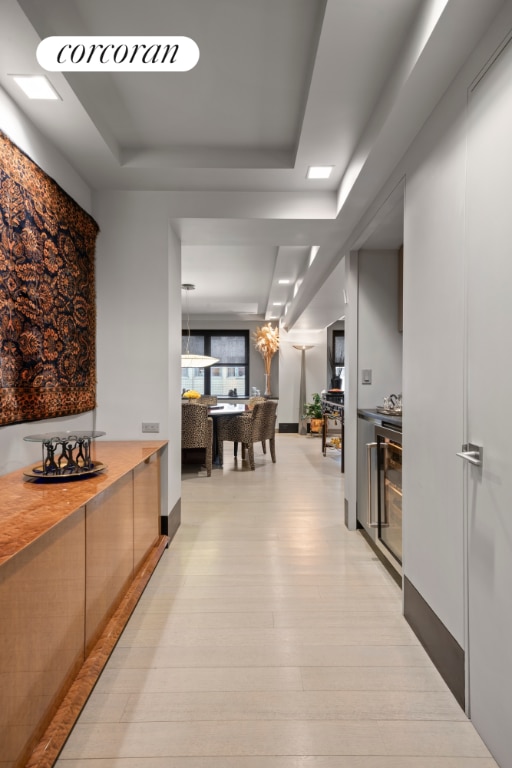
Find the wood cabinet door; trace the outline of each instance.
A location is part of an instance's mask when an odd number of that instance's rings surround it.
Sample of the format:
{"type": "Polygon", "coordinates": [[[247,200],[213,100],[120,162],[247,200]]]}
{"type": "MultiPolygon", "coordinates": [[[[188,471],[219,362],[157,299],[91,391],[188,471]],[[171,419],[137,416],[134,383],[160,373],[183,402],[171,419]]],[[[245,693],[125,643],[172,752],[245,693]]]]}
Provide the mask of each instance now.
{"type": "Polygon", "coordinates": [[[131,471],[86,505],[86,653],[89,653],[133,578],[133,482],[131,471]]]}
{"type": "Polygon", "coordinates": [[[156,452],[134,469],[134,572],[138,570],[147,555],[158,539],[160,526],[160,458],[156,452]]]}

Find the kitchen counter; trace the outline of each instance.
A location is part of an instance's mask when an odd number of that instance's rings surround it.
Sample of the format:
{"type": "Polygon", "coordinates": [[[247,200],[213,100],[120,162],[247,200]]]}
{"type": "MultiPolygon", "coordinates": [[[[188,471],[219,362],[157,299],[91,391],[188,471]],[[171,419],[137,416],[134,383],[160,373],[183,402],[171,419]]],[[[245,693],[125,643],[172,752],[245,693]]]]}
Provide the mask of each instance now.
{"type": "Polygon", "coordinates": [[[383,426],[389,425],[398,430],[402,431],[402,416],[389,415],[380,412],[375,409],[358,409],[358,416],[376,424],[376,425],[383,426]]]}

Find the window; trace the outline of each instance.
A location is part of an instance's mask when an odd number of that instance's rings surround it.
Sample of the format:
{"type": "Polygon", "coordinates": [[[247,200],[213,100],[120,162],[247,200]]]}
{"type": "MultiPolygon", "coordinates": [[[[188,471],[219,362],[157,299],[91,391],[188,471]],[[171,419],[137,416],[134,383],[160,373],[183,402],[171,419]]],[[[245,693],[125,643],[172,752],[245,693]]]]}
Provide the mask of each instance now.
{"type": "Polygon", "coordinates": [[[249,396],[249,331],[210,331],[192,330],[188,341],[188,332],[183,331],[182,340],[182,353],[189,343],[189,352],[193,354],[204,354],[218,358],[218,362],[211,366],[204,368],[182,368],[182,390],[194,389],[202,394],[216,395],[221,397],[236,396],[249,396]]]}

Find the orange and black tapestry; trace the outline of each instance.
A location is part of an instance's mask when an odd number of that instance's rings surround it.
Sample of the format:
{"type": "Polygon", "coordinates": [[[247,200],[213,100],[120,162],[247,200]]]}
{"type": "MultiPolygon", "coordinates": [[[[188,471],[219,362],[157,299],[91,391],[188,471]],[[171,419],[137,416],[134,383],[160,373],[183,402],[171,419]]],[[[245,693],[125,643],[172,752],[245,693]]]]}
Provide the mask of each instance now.
{"type": "Polygon", "coordinates": [[[96,329],[94,254],[98,227],[95,221],[52,179],[0,131],[0,425],[45,419],[88,411],[95,407],[96,385],[95,333],[96,329]]]}

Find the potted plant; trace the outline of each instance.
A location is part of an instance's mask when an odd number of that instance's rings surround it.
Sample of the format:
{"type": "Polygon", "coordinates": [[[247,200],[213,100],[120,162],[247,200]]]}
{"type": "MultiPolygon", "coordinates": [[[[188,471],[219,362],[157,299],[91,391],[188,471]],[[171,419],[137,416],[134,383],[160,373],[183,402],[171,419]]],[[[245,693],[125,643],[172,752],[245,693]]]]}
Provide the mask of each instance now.
{"type": "Polygon", "coordinates": [[[312,393],[312,402],[304,404],[304,416],[310,420],[310,433],[317,433],[321,432],[323,421],[323,416],[320,393],[312,393]]]}

